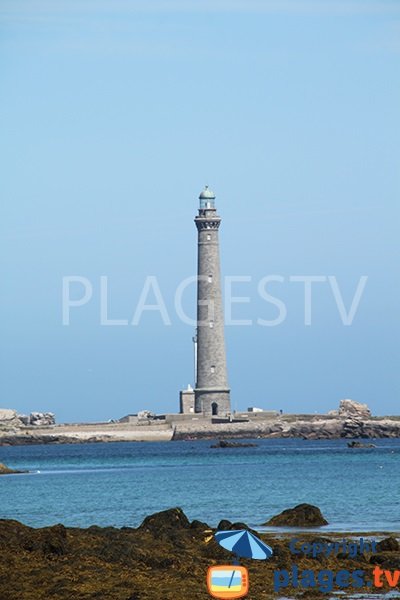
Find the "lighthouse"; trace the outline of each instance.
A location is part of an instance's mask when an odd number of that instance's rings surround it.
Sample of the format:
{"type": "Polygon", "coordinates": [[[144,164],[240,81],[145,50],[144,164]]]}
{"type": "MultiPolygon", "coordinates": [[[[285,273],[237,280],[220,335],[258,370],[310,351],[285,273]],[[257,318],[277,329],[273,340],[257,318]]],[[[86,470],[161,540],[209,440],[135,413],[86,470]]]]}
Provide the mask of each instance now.
{"type": "Polygon", "coordinates": [[[218,233],[221,221],[215,206],[215,194],[206,186],[199,196],[200,203],[198,213],[194,219],[198,234],[197,253],[197,327],[196,332],[192,339],[194,344],[194,389],[189,385],[187,389],[180,392],[180,413],[195,413],[206,417],[219,416],[226,417],[231,415],[230,396],[230,389],[228,384],[224,332],[224,318],[222,300],[218,233]]]}
{"type": "Polygon", "coordinates": [[[224,332],[224,319],[222,301],[218,232],[221,223],[221,219],[217,212],[215,204],[215,194],[206,186],[199,196],[200,203],[198,214],[194,219],[198,234],[198,265],[197,298],[196,366],[196,377],[194,393],[194,412],[209,416],[219,415],[226,416],[230,414],[230,390],[228,384],[224,332]]]}

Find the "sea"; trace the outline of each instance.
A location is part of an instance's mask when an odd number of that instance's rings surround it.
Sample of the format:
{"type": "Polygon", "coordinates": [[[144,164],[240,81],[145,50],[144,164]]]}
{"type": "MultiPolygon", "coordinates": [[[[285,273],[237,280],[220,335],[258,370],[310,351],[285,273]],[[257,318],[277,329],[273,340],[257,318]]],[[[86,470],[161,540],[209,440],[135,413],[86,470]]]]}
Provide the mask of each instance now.
{"type": "Polygon", "coordinates": [[[349,532],[400,532],[400,439],[375,440],[376,447],[369,449],[349,449],[346,440],[315,441],[291,439],[245,440],[256,446],[224,449],[212,448],[214,441],[134,442],[0,447],[0,461],[12,468],[29,471],[24,474],[0,476],[0,518],[17,520],[34,527],[47,526],[58,523],[68,526],[87,527],[94,524],[104,526],[138,526],[147,515],[172,507],[181,507],[190,520],[197,519],[215,527],[221,519],[245,523],[261,531],[269,518],[285,509],[305,502],[318,506],[329,523],[322,531],[349,532]]]}

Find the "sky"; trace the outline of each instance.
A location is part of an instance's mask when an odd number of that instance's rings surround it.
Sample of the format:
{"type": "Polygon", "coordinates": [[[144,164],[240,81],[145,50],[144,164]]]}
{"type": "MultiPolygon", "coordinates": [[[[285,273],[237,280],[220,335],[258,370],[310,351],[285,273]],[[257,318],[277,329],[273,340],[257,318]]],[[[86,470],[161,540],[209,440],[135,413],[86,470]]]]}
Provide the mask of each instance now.
{"type": "MultiPolygon", "coordinates": [[[[295,412],[324,412],[336,408],[344,397],[367,403],[375,414],[399,414],[399,278],[400,2],[385,0],[173,0],[1,0],[0,11],[1,299],[0,405],[20,412],[53,411],[59,422],[108,420],[147,408],[156,412],[177,412],[180,390],[193,382],[193,324],[183,321],[174,299],[179,285],[196,273],[196,232],[193,220],[198,208],[198,195],[206,183],[214,190],[222,223],[220,231],[221,267],[232,322],[226,326],[227,359],[233,409],[242,410],[252,406],[295,412]],[[305,313],[305,288],[311,288],[312,304],[305,313]],[[304,276],[321,278],[305,285],[304,276]],[[105,319],[120,320],[121,324],[104,324],[105,319]],[[344,322],[353,302],[353,316],[344,322]]],[[[192,282],[182,292],[182,308],[187,316],[195,317],[195,287],[192,282]]]]}

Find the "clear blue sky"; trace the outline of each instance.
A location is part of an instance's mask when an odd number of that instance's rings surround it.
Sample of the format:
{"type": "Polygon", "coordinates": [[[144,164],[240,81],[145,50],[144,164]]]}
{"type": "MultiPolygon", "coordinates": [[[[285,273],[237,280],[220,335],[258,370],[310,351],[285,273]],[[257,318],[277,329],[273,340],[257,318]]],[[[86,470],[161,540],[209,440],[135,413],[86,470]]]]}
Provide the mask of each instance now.
{"type": "MultiPolygon", "coordinates": [[[[109,419],[145,408],[161,411],[177,411],[179,389],[192,381],[192,327],[180,322],[174,310],[174,292],[180,281],[196,272],[196,232],[193,222],[202,186],[208,182],[217,194],[217,207],[223,219],[221,231],[222,273],[250,276],[253,281],[234,285],[234,294],[251,296],[250,303],[234,305],[234,318],[273,319],[278,310],[257,296],[257,282],[266,275],[280,275],[285,281],[271,284],[269,291],[287,304],[287,320],[278,327],[227,327],[228,363],[233,405],[240,410],[251,405],[295,411],[323,411],[335,408],[342,397],[369,403],[374,413],[399,413],[399,276],[400,5],[399,1],[319,0],[113,0],[2,0],[0,7],[1,252],[1,372],[0,405],[21,411],[52,410],[60,421],[109,419]],[[172,323],[165,327],[158,312],[145,312],[138,326],[103,327],[99,323],[99,276],[108,275],[110,318],[131,319],[147,276],[157,277],[172,323]],[[343,326],[328,282],[314,284],[312,326],[304,326],[303,285],[288,280],[293,275],[336,276],[347,309],[362,275],[369,277],[352,326],[343,326]],[[86,277],[93,283],[93,299],[87,305],[71,310],[71,326],[62,326],[62,277],[70,274],[86,277]]],[[[195,308],[194,287],[184,296],[187,312],[195,308]]]]}

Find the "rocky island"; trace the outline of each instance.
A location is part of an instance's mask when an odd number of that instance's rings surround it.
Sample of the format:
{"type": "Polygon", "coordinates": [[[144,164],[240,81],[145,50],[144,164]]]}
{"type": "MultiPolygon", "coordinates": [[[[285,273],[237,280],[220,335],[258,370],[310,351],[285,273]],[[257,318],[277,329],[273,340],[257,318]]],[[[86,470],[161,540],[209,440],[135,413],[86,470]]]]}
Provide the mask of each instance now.
{"type": "Polygon", "coordinates": [[[115,441],[161,441],[207,439],[286,438],[298,438],[307,440],[326,439],[345,439],[349,440],[400,437],[400,416],[372,416],[368,406],[348,399],[340,401],[339,408],[326,414],[282,414],[276,411],[262,411],[255,413],[235,413],[227,419],[177,414],[155,415],[148,411],[104,423],[90,423],[56,424],[53,413],[33,413],[29,416],[17,414],[16,410],[0,409],[0,445],[19,445],[24,444],[102,442],[115,441]]]}

